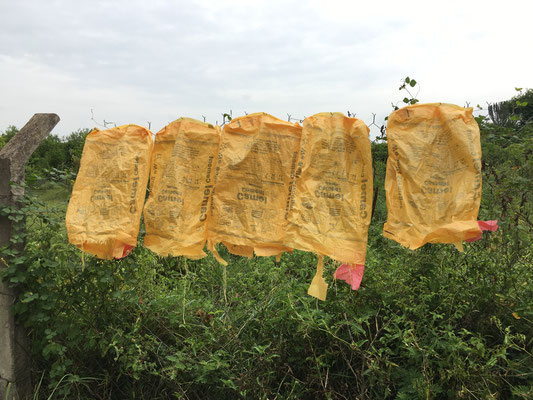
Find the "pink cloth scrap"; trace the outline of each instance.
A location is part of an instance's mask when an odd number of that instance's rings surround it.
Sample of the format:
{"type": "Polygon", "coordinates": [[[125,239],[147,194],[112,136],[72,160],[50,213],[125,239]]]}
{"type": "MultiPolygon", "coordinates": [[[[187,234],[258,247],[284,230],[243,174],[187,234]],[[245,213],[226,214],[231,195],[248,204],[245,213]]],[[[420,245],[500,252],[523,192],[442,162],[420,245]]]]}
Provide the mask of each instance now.
{"type": "Polygon", "coordinates": [[[123,248],[123,253],[121,257],[117,257],[116,259],[120,259],[126,257],[131,252],[134,247],[135,246],[129,245],[125,245],[124,250],[123,248]]]}
{"type": "Polygon", "coordinates": [[[352,290],[358,290],[360,286],[363,277],[364,271],[364,265],[358,264],[355,265],[351,264],[343,264],[338,267],[334,274],[334,278],[337,279],[346,281],[347,283],[351,285],[352,290]]]}
{"type": "MultiPolygon", "coordinates": [[[[496,231],[498,228],[498,221],[496,220],[491,220],[487,221],[478,221],[478,225],[481,231],[496,231]]],[[[479,236],[469,239],[466,240],[466,242],[472,242],[478,240],[482,238],[482,235],[479,235],[479,236]]]]}

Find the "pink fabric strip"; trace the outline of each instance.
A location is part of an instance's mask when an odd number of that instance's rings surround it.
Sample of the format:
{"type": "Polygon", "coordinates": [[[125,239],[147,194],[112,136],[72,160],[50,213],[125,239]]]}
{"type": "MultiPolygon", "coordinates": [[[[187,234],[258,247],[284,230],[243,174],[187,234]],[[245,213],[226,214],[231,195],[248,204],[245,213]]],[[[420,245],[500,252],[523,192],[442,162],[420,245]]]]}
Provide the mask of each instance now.
{"type": "Polygon", "coordinates": [[[352,290],[358,290],[360,286],[363,277],[364,271],[364,265],[358,264],[355,265],[351,264],[343,264],[339,266],[334,274],[334,278],[337,279],[346,281],[347,283],[351,285],[352,290]]]}
{"type": "MultiPolygon", "coordinates": [[[[481,231],[496,231],[498,228],[498,224],[497,220],[491,220],[487,221],[478,221],[478,225],[481,231]]],[[[474,238],[468,239],[467,238],[466,242],[472,242],[478,240],[482,238],[482,235],[480,235],[474,238]]]]}
{"type": "Polygon", "coordinates": [[[125,245],[122,256],[115,259],[120,259],[126,257],[131,252],[134,247],[134,246],[129,245],[125,245]]]}

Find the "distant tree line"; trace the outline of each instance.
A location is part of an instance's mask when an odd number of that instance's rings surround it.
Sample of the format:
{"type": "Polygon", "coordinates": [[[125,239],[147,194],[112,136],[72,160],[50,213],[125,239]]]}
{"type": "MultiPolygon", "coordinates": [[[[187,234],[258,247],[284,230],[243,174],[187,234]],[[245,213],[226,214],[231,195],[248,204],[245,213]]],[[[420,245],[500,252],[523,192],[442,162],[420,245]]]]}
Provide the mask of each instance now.
{"type": "Polygon", "coordinates": [[[521,88],[516,88],[518,94],[511,99],[505,101],[489,104],[488,109],[488,113],[491,120],[495,125],[506,127],[519,127],[523,126],[528,122],[533,121],[533,89],[526,89],[525,91],[521,88]]]}
{"type": "MultiPolygon", "coordinates": [[[[91,129],[80,129],[63,138],[56,135],[49,135],[40,145],[33,154],[30,159],[27,166],[27,171],[43,171],[55,169],[60,170],[68,170],[76,173],[78,169],[85,139],[91,129]]],[[[9,126],[5,131],[0,134],[0,149],[14,136],[18,133],[18,129],[14,126],[9,126]]]]}

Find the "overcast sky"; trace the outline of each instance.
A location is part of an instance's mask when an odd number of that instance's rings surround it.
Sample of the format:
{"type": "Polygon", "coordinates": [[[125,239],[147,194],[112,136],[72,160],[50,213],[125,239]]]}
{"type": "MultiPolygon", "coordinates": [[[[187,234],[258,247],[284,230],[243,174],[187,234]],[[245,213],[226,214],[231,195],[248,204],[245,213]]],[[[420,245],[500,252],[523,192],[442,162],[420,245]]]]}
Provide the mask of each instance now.
{"type": "Polygon", "coordinates": [[[369,125],[375,112],[377,125],[392,111],[391,102],[400,104],[405,94],[397,90],[403,77],[410,76],[420,83],[419,101],[477,105],[513,97],[515,87],[533,87],[533,1],[338,1],[273,1],[233,0],[204,1],[0,0],[0,133],[12,124],[21,128],[35,112],[56,112],[62,120],[53,132],[61,137],[80,128],[90,128],[109,120],[119,125],[130,123],[149,126],[154,133],[171,121],[183,116],[221,123],[223,113],[232,110],[234,117],[262,110],[284,120],[288,114],[298,118],[326,111],[352,112],[369,125]]]}

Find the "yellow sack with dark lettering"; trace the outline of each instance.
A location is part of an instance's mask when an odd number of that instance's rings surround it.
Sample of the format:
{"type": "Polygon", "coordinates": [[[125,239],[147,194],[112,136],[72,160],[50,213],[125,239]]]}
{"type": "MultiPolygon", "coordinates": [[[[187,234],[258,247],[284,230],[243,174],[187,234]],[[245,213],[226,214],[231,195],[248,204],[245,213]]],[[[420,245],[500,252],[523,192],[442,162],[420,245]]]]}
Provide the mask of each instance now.
{"type": "MultiPolygon", "coordinates": [[[[371,216],[373,179],[369,128],[359,119],[346,117],[341,113],[327,113],[317,114],[304,119],[300,154],[296,170],[295,184],[287,217],[286,244],[296,249],[315,252],[320,256],[326,256],[345,264],[340,279],[348,281],[355,290],[360,284],[351,281],[356,274],[360,283],[365,262],[368,230],[371,216]]],[[[327,286],[322,277],[322,261],[320,260],[317,274],[310,289],[309,294],[324,300],[327,286]]]]}
{"type": "Polygon", "coordinates": [[[255,113],[233,120],[223,128],[217,170],[216,186],[212,202],[212,213],[209,223],[209,248],[217,255],[213,245],[222,241],[233,254],[251,257],[254,253],[261,256],[279,255],[290,249],[284,245],[284,223],[291,179],[291,167],[295,167],[302,129],[298,124],[286,122],[264,113],[255,113]]]}
{"type": "Polygon", "coordinates": [[[86,139],[80,163],[80,167],[68,206],[66,217],[66,225],[70,242],[86,252],[105,259],[120,258],[128,254],[137,242],[141,214],[145,198],[149,172],[152,147],[152,135],[150,131],[137,125],[126,125],[101,131],[96,129],[89,133],[86,139]]]}
{"type": "Polygon", "coordinates": [[[188,118],[180,118],[156,133],[150,180],[150,195],[144,210],[144,218],[146,226],[145,246],[163,256],[169,255],[176,256],[182,255],[195,259],[205,257],[203,250],[207,237],[207,222],[210,209],[211,194],[214,186],[214,177],[220,137],[220,127],[188,118]]]}
{"type": "Polygon", "coordinates": [[[411,249],[415,249],[427,243],[453,243],[462,250],[462,240],[471,240],[482,235],[477,220],[481,196],[481,157],[480,134],[478,126],[472,115],[472,109],[448,104],[434,103],[408,106],[394,112],[388,118],[387,135],[389,155],[385,183],[388,217],[384,227],[384,235],[411,249]]]}

